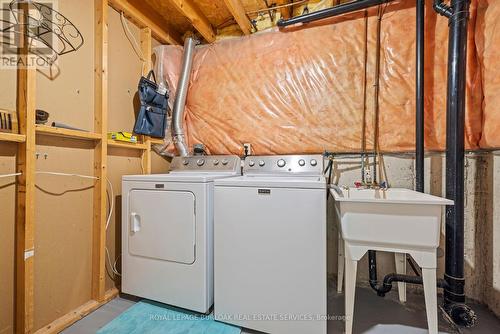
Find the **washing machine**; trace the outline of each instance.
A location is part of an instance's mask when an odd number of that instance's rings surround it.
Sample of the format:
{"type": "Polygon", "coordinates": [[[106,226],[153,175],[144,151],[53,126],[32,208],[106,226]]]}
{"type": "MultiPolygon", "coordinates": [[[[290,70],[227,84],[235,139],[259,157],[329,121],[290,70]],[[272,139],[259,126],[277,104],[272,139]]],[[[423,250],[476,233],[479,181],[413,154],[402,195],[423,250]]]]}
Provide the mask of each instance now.
{"type": "Polygon", "coordinates": [[[242,177],[215,180],[214,232],[215,260],[214,310],[216,318],[221,321],[273,334],[325,334],[327,329],[327,274],[326,181],[323,175],[323,156],[276,156],[246,157],[242,177]]]}
{"type": "Polygon", "coordinates": [[[206,314],[213,304],[213,202],[214,180],[241,175],[241,159],[236,156],[193,156],[184,158],[176,157],[172,161],[170,174],[123,176],[122,184],[122,292],[206,314]]]}

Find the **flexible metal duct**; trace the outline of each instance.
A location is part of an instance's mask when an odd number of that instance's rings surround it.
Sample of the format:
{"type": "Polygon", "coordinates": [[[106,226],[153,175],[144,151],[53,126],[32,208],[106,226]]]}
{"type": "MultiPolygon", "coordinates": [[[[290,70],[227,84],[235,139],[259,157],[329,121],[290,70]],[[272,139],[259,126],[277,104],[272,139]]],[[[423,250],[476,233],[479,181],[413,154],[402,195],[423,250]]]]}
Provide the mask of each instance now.
{"type": "Polygon", "coordinates": [[[176,98],[174,104],[172,116],[172,134],[174,143],[180,156],[187,156],[189,153],[185,138],[183,126],[184,112],[189,83],[191,74],[192,64],[196,42],[194,38],[190,37],[185,39],[184,48],[183,62],[178,84],[176,98]]]}

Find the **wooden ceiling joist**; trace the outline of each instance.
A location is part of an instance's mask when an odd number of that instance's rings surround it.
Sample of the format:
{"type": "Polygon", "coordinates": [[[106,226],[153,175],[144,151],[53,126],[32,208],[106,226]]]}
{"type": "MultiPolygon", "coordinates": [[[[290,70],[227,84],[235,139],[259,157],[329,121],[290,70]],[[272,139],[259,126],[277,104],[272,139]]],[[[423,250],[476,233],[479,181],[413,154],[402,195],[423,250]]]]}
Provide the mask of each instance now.
{"type": "Polygon", "coordinates": [[[242,4],[240,0],[224,0],[226,6],[231,13],[234,18],[242,31],[246,35],[251,34],[252,30],[252,26],[246,14],[245,9],[242,4]]]}
{"type": "Polygon", "coordinates": [[[164,18],[158,14],[142,0],[109,0],[109,5],[116,10],[123,13],[133,22],[141,28],[150,28],[153,36],[161,43],[177,45],[182,44],[182,38],[177,32],[165,29],[168,25],[164,18]]]}
{"type": "MultiPolygon", "coordinates": [[[[283,7],[278,10],[280,10],[281,18],[286,19],[290,18],[291,17],[292,7],[290,6],[288,7],[283,7]]],[[[286,0],[277,0],[276,3],[279,6],[288,4],[292,1],[286,0]]]]}
{"type": "Polygon", "coordinates": [[[200,9],[195,5],[194,1],[190,0],[169,0],[177,9],[180,12],[187,18],[198,32],[204,37],[206,41],[210,42],[214,42],[216,38],[216,34],[212,27],[210,22],[200,9]]]}

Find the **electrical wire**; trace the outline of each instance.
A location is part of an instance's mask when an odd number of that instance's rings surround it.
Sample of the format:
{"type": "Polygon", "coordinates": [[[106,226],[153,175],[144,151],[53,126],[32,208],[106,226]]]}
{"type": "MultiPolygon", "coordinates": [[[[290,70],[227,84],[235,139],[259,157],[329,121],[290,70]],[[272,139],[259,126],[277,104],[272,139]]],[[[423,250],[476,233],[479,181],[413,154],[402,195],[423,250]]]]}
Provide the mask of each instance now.
{"type": "Polygon", "coordinates": [[[13,174],[6,174],[0,175],[0,178],[6,178],[18,176],[23,174],[21,173],[15,173],[13,174]]]}
{"type": "MultiPolygon", "coordinates": [[[[115,203],[114,198],[114,190],[112,184],[108,178],[106,177],[107,184],[109,185],[109,193],[107,192],[109,204],[109,208],[105,226],[105,229],[107,233],[107,231],[110,224],[114,208],[115,203]]],[[[110,253],[108,247],[106,246],[105,248],[107,260],[109,267],[113,274],[117,276],[121,276],[117,268],[118,259],[119,259],[121,255],[118,255],[114,262],[112,264],[110,253]]],[[[114,281],[117,277],[111,277],[111,274],[110,276],[114,281]]]]}
{"type": "Polygon", "coordinates": [[[114,209],[114,190],[112,184],[108,178],[106,177],[107,184],[109,185],[111,197],[110,203],[110,207],[105,227],[107,232],[110,223],[112,214],[114,209]]]}
{"type": "Polygon", "coordinates": [[[246,15],[258,14],[267,11],[271,11],[288,7],[292,7],[296,5],[305,4],[303,3],[307,3],[311,0],[299,0],[299,1],[288,3],[287,4],[271,6],[266,8],[262,8],[257,10],[246,12],[246,15]]]}
{"type": "Polygon", "coordinates": [[[146,62],[146,60],[137,40],[133,34],[128,24],[127,24],[124,12],[121,12],[120,15],[121,23],[124,30],[127,38],[131,44],[134,51],[139,58],[142,62],[142,72],[144,73],[146,62]]]}
{"type": "MultiPolygon", "coordinates": [[[[121,275],[118,271],[116,265],[117,267],[117,263],[120,256],[118,256],[114,262],[113,264],[111,261],[111,259],[109,251],[107,247],[105,248],[107,260],[111,270],[114,275],[121,276],[121,275]]],[[[110,277],[114,280],[116,279],[114,277],[110,277]]]]}
{"type": "MultiPolygon", "coordinates": [[[[109,202],[110,204],[105,226],[105,230],[107,231],[110,224],[112,215],[114,208],[115,203],[114,200],[114,190],[112,184],[108,178],[106,177],[107,184],[109,185],[109,190],[108,197],[110,193],[111,194],[109,202]]],[[[50,175],[57,176],[80,177],[79,178],[98,180],[99,177],[77,174],[73,174],[57,172],[40,171],[36,171],[36,174],[50,175]]],[[[118,258],[119,259],[121,255],[119,255],[112,264],[109,251],[107,247],[105,247],[106,255],[111,271],[117,276],[121,276],[117,269],[118,258]]],[[[0,178],[14,177],[17,176],[22,175],[22,173],[16,173],[12,174],[6,174],[0,175],[0,178]]]]}
{"type": "Polygon", "coordinates": [[[59,176],[78,177],[80,178],[97,180],[100,178],[98,177],[85,175],[75,174],[63,173],[57,172],[39,171],[34,172],[37,174],[48,175],[59,176]]]}
{"type": "MultiPolygon", "coordinates": [[[[110,204],[105,226],[105,230],[107,231],[111,221],[111,219],[115,204],[114,199],[114,190],[112,184],[106,176],[106,180],[109,187],[109,193],[111,198],[109,201],[110,204]]],[[[36,174],[40,174],[58,176],[79,177],[79,178],[99,180],[99,177],[84,175],[55,172],[41,171],[37,171],[36,174]]],[[[120,254],[115,260],[112,264],[109,251],[107,247],[105,247],[106,255],[108,262],[110,268],[113,273],[118,276],[121,276],[117,269],[117,264],[120,254]]],[[[9,174],[9,176],[15,176],[23,174],[21,172],[16,174],[9,174]]]]}

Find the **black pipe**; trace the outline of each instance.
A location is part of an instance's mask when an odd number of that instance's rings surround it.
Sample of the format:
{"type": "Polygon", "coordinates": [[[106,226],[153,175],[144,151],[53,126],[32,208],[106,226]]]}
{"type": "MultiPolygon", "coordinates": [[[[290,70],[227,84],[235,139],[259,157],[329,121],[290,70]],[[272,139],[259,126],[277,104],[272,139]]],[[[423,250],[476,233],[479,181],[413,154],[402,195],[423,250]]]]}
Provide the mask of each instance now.
{"type": "MultiPolygon", "coordinates": [[[[386,293],[391,292],[394,282],[402,282],[412,284],[416,284],[423,285],[423,278],[420,276],[413,276],[401,274],[392,273],[385,276],[382,285],[378,286],[377,272],[376,255],[375,251],[370,250],[368,253],[369,261],[369,282],[372,289],[376,291],[378,296],[384,297],[386,293]]],[[[437,279],[437,288],[448,288],[448,283],[442,279],[437,279]]]]}
{"type": "MultiPolygon", "coordinates": [[[[415,159],[416,179],[415,181],[416,191],[424,192],[424,186],[425,182],[424,173],[425,151],[424,140],[424,85],[425,45],[425,0],[417,0],[416,3],[416,89],[416,154],[415,159]]],[[[370,285],[376,292],[380,296],[391,290],[386,287],[379,288],[378,285],[376,265],[376,252],[369,250],[369,265],[370,285]]],[[[418,277],[418,270],[410,257],[408,257],[408,262],[418,277]]],[[[384,282],[393,282],[392,278],[394,274],[389,274],[384,277],[384,282]]],[[[417,284],[421,284],[422,280],[420,277],[417,284]]],[[[408,283],[413,283],[409,281],[408,283]]]]}
{"type": "Polygon", "coordinates": [[[353,12],[393,1],[394,0],[361,0],[357,1],[354,1],[338,5],[325,9],[303,15],[297,16],[286,20],[280,19],[277,24],[279,27],[283,27],[300,23],[306,23],[323,19],[340,15],[353,12]]]}
{"type": "MultiPolygon", "coordinates": [[[[469,16],[470,0],[452,0],[449,9],[439,13],[449,18],[448,74],[447,99],[447,110],[446,169],[446,197],[454,201],[454,205],[446,207],[446,227],[445,231],[446,239],[445,278],[449,286],[444,290],[444,309],[457,325],[470,327],[475,323],[475,316],[471,309],[465,305],[464,279],[464,134],[465,112],[466,76],[467,44],[468,22],[469,16]]],[[[435,7],[442,5],[442,1],[436,0],[435,7]]]]}
{"type": "Polygon", "coordinates": [[[425,54],[424,50],[425,44],[425,0],[417,0],[416,9],[416,61],[416,162],[415,160],[416,178],[415,185],[418,192],[424,192],[424,163],[425,159],[424,132],[424,68],[425,54]]]}
{"type": "Polygon", "coordinates": [[[406,259],[412,270],[415,274],[417,276],[422,276],[420,269],[413,259],[408,253],[406,256],[406,259]]]}
{"type": "MultiPolygon", "coordinates": [[[[473,311],[465,305],[464,282],[464,137],[467,37],[467,28],[470,4],[470,0],[451,0],[451,6],[446,5],[443,0],[434,0],[434,8],[437,12],[450,20],[448,72],[447,117],[446,193],[447,197],[455,201],[455,205],[446,207],[446,247],[445,284],[440,284],[445,287],[444,300],[444,308],[456,324],[464,326],[472,326],[475,321],[475,316],[473,311]]],[[[278,20],[278,26],[283,27],[295,24],[310,22],[369,8],[378,5],[390,2],[393,0],[359,0],[285,20],[278,20]]],[[[392,282],[402,279],[410,283],[415,282],[421,285],[421,278],[403,275],[387,275],[381,288],[376,285],[376,255],[375,251],[370,251],[370,283],[375,289],[383,291],[392,288],[392,282]]],[[[423,49],[417,48],[417,59],[422,61],[417,69],[417,107],[421,112],[424,99],[420,100],[423,92],[423,76],[421,76],[423,67],[423,49]]],[[[423,46],[423,17],[422,5],[420,2],[417,6],[417,13],[422,21],[417,20],[417,44],[423,46]]],[[[419,130],[423,129],[422,115],[418,114],[419,130]]],[[[423,166],[420,155],[419,169],[423,166]]],[[[420,178],[419,188],[424,185],[420,178]]],[[[422,146],[421,141],[416,146],[422,146]]]]}
{"type": "Polygon", "coordinates": [[[433,7],[435,11],[441,15],[446,17],[450,19],[453,14],[453,12],[452,8],[444,3],[444,0],[434,0],[434,2],[433,7]]]}
{"type": "Polygon", "coordinates": [[[376,251],[370,250],[368,252],[369,276],[369,283],[372,289],[376,291],[378,294],[378,279],[377,266],[376,255],[376,251]]]}

